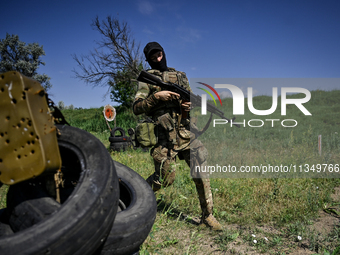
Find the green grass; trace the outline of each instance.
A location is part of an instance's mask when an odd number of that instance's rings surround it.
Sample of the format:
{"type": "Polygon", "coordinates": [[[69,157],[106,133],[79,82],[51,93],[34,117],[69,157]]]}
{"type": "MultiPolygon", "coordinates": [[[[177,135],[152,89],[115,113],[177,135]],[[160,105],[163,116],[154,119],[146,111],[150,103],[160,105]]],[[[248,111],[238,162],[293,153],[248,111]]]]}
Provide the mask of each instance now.
{"type": "Polygon", "coordinates": [[[0,209],[2,208],[6,208],[6,195],[9,187],[6,185],[2,185],[0,188],[0,209]]]}
{"type": "MultiPolygon", "coordinates": [[[[83,109],[72,110],[68,109],[61,111],[70,125],[80,128],[89,132],[95,132],[99,133],[108,130],[108,126],[103,116],[103,107],[99,108],[83,109]]],[[[135,127],[137,123],[139,118],[134,115],[131,109],[127,109],[122,107],[116,107],[116,126],[123,128],[126,132],[131,127],[135,127]]],[[[114,126],[114,121],[109,122],[111,130],[114,126]]]]}
{"type": "MultiPolygon", "coordinates": [[[[190,223],[190,218],[201,216],[195,186],[190,176],[190,170],[184,161],[177,160],[176,165],[176,180],[172,186],[164,188],[157,193],[158,209],[157,218],[150,234],[142,247],[141,254],[208,254],[214,252],[222,254],[228,251],[235,254],[241,254],[240,246],[244,255],[252,251],[268,254],[288,254],[302,246],[321,255],[326,251],[330,254],[340,245],[339,227],[335,226],[329,233],[321,234],[311,228],[313,220],[317,218],[320,210],[334,205],[340,213],[339,205],[331,197],[335,187],[340,186],[340,179],[294,178],[220,178],[210,179],[214,202],[214,215],[226,227],[222,233],[215,233],[205,228],[196,226],[190,223]],[[301,241],[296,238],[302,236],[301,241]]],[[[285,128],[278,125],[272,128],[268,122],[261,128],[239,128],[220,125],[215,132],[211,132],[212,127],[199,138],[208,149],[211,157],[222,157],[225,162],[234,166],[269,164],[275,165],[286,164],[340,164],[340,90],[329,91],[312,91],[311,101],[303,105],[313,114],[305,117],[293,104],[287,107],[287,116],[281,116],[279,106],[276,112],[270,116],[252,116],[245,106],[245,116],[237,116],[237,121],[253,119],[295,119],[299,122],[296,128],[285,128]],[[318,135],[322,135],[323,155],[318,155],[317,142],[318,135]],[[216,150],[216,141],[220,141],[224,140],[218,145],[221,150],[216,150]]],[[[109,131],[102,114],[102,109],[84,109],[82,110],[64,110],[63,113],[70,124],[91,132],[109,149],[109,131]]],[[[123,152],[110,152],[113,159],[128,166],[145,178],[153,173],[153,161],[149,153],[133,149],[123,152]]],[[[117,109],[117,126],[127,129],[136,125],[137,119],[130,110],[117,109]]],[[[271,105],[271,97],[262,96],[254,98],[254,108],[259,109],[268,109],[271,105]]],[[[224,99],[225,116],[232,116],[232,99],[224,99]]],[[[0,189],[0,206],[5,207],[6,185],[0,189]]],[[[202,127],[209,116],[200,119],[198,124],[202,127]]],[[[200,109],[194,109],[192,116],[198,113],[200,109]]],[[[114,123],[110,123],[112,129],[114,123]]]]}

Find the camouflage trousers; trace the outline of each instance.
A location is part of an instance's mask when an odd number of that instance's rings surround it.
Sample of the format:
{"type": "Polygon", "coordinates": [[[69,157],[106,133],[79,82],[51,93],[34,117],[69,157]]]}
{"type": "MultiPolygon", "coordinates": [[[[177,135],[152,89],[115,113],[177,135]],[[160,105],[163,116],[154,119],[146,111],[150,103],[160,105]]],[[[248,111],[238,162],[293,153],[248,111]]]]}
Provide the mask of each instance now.
{"type": "Polygon", "coordinates": [[[191,141],[190,145],[187,149],[176,151],[176,144],[175,146],[166,141],[159,141],[158,145],[151,150],[151,155],[154,160],[155,172],[150,176],[146,180],[155,191],[159,190],[163,186],[168,186],[174,183],[176,171],[176,156],[185,160],[189,167],[191,167],[191,175],[195,184],[202,212],[203,218],[213,213],[213,203],[210,185],[210,179],[195,172],[195,166],[205,166],[208,153],[205,147],[199,140],[196,139],[191,141]]]}

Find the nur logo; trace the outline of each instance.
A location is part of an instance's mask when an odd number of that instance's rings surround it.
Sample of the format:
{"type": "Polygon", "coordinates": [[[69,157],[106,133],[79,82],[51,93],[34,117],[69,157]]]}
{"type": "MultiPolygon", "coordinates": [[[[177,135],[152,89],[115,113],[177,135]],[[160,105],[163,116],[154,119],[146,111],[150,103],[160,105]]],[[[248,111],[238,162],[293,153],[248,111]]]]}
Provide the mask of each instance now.
{"type": "MultiPolygon", "coordinates": [[[[207,103],[206,94],[202,94],[201,97],[202,98],[201,105],[201,113],[202,115],[206,115],[207,113],[207,103]]],[[[214,93],[217,97],[218,98],[221,105],[222,107],[222,102],[220,97],[216,90],[214,88],[207,84],[200,82],[198,82],[198,83],[207,87],[212,91],[214,92],[214,93]]],[[[215,99],[211,93],[211,92],[206,89],[199,87],[197,88],[200,89],[209,94],[212,99],[213,99],[215,106],[217,106],[216,100],[215,99]]]]}
{"type": "MultiPolygon", "coordinates": [[[[304,115],[313,115],[302,105],[308,102],[311,98],[311,93],[306,89],[298,87],[281,87],[281,116],[286,116],[286,109],[288,104],[292,104],[296,106],[304,115]],[[287,98],[287,93],[298,93],[305,94],[305,98],[287,98]]],[[[223,88],[227,89],[231,92],[233,100],[233,115],[244,115],[244,106],[245,97],[242,90],[235,85],[227,84],[215,84],[215,88],[223,88]]],[[[277,87],[272,87],[272,105],[269,109],[265,110],[259,110],[254,108],[253,101],[253,92],[252,87],[247,87],[248,96],[247,98],[248,108],[252,114],[260,116],[269,115],[274,113],[277,108],[278,104],[278,91],[277,87]]],[[[214,119],[214,127],[218,124],[225,124],[230,123],[230,125],[235,124],[242,125],[245,127],[247,123],[249,127],[262,127],[266,121],[271,122],[273,128],[275,121],[280,121],[280,119],[265,119],[264,121],[261,119],[252,119],[246,122],[245,118],[242,122],[233,122],[234,119],[230,120],[226,119],[214,119]],[[254,121],[260,124],[258,125],[254,125],[254,121]]],[[[216,107],[217,105],[216,101],[211,92],[206,89],[197,87],[207,93],[201,95],[201,114],[206,116],[207,112],[207,101],[206,94],[209,94],[213,100],[216,107]]],[[[285,119],[280,122],[283,127],[294,127],[297,125],[297,121],[293,119],[285,119]],[[285,122],[293,122],[294,124],[289,126],[285,122]]],[[[207,84],[201,82],[197,82],[200,84],[205,86],[211,90],[218,98],[222,107],[222,102],[220,97],[214,88],[207,84]]]]}
{"type": "MultiPolygon", "coordinates": [[[[307,89],[295,87],[287,88],[289,87],[281,87],[281,115],[286,115],[286,108],[287,104],[294,104],[305,115],[313,115],[302,105],[308,102],[311,98],[311,93],[307,89]],[[301,93],[305,94],[305,98],[288,99],[287,96],[288,93],[301,93]]],[[[244,115],[244,105],[245,97],[241,89],[234,85],[226,84],[215,84],[215,88],[224,88],[229,89],[232,94],[233,102],[233,115],[244,115]]],[[[278,102],[278,96],[277,87],[272,87],[272,105],[270,109],[264,110],[258,110],[254,108],[253,103],[253,95],[252,88],[248,86],[248,96],[247,101],[250,112],[256,115],[269,115],[273,113],[277,108],[278,102]]],[[[202,109],[202,115],[206,115],[206,110],[207,106],[206,95],[202,93],[202,101],[201,105],[202,109]]],[[[222,107],[222,102],[218,94],[214,88],[207,84],[201,82],[197,82],[211,89],[215,93],[219,100],[222,107]]],[[[216,106],[217,105],[215,100],[211,93],[207,90],[199,87],[198,88],[204,91],[211,96],[216,106]]]]}

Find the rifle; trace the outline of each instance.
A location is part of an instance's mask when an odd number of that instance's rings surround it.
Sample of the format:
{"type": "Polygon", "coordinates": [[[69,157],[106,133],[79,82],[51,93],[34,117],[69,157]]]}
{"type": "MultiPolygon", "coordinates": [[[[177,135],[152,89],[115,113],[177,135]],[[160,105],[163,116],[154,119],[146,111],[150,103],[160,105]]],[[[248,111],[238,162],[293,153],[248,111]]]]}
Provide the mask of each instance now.
{"type": "MultiPolygon", "coordinates": [[[[192,93],[184,88],[176,84],[172,83],[166,83],[161,80],[156,76],[149,73],[143,70],[142,70],[137,80],[146,83],[161,87],[162,89],[174,92],[179,94],[183,101],[191,102],[193,106],[199,106],[201,103],[201,97],[192,93]]],[[[211,112],[211,115],[215,114],[221,118],[227,120],[230,124],[230,122],[235,120],[235,117],[231,120],[224,116],[224,112],[220,110],[211,104],[207,102],[207,111],[211,112]]],[[[240,127],[240,125],[236,124],[232,124],[238,127],[240,127]]],[[[208,124],[211,120],[210,116],[210,121],[209,119],[208,124]]]]}

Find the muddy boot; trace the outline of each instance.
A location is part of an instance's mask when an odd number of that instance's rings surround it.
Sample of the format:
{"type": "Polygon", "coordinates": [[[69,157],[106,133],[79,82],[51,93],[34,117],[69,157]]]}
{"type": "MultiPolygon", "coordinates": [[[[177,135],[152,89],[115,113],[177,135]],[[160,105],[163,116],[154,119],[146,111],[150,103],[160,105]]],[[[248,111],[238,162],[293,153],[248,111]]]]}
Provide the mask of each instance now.
{"type": "Polygon", "coordinates": [[[218,231],[223,231],[222,226],[212,214],[209,214],[207,217],[203,218],[202,219],[202,223],[211,228],[211,230],[218,231]]]}

